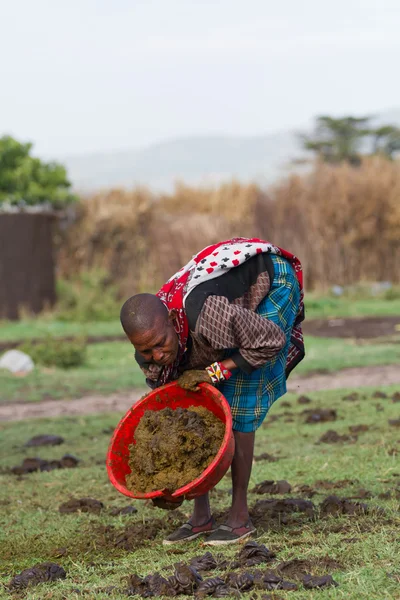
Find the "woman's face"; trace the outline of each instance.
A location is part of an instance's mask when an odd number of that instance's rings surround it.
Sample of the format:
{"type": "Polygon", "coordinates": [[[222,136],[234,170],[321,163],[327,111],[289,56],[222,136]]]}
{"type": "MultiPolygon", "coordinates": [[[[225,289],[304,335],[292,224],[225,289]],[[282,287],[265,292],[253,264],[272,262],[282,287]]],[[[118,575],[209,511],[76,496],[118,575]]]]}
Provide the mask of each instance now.
{"type": "Polygon", "coordinates": [[[143,356],[146,361],[154,363],[161,366],[172,365],[175,361],[177,357],[179,348],[179,341],[178,336],[174,328],[173,323],[176,314],[171,310],[167,319],[161,317],[157,320],[153,329],[142,332],[137,332],[129,337],[136,350],[143,356]]]}

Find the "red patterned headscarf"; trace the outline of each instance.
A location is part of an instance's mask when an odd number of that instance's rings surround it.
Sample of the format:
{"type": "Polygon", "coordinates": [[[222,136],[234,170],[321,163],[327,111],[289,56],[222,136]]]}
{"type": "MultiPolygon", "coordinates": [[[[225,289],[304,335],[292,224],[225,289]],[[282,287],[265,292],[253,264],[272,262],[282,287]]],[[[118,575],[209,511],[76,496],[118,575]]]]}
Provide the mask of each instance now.
{"type": "Polygon", "coordinates": [[[279,255],[286,259],[292,264],[299,282],[301,292],[299,311],[292,332],[292,336],[287,359],[286,368],[287,374],[295,366],[304,352],[304,346],[302,330],[300,324],[304,317],[304,302],[302,266],[298,258],[289,252],[266,241],[255,238],[235,238],[209,246],[198,253],[163,286],[157,294],[169,310],[176,310],[175,328],[179,339],[179,349],[177,358],[174,364],[163,368],[160,377],[160,385],[177,378],[177,369],[185,351],[189,332],[189,326],[185,311],[185,301],[190,292],[199,284],[222,275],[229,270],[238,266],[259,253],[267,253],[279,255]]]}

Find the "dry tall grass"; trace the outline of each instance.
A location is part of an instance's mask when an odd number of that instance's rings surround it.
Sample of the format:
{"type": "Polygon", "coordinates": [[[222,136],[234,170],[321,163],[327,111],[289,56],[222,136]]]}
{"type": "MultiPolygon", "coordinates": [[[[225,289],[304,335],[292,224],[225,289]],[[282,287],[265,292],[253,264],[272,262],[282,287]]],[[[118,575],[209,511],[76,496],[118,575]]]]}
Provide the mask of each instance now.
{"type": "Polygon", "coordinates": [[[132,191],[116,190],[84,198],[75,221],[62,236],[58,254],[59,273],[66,278],[80,271],[99,267],[108,271],[112,280],[118,282],[123,296],[139,291],[156,289],[197,251],[208,244],[235,236],[257,236],[267,239],[297,254],[304,264],[307,288],[322,288],[334,284],[346,284],[362,281],[400,280],[400,163],[374,158],[366,160],[360,168],[354,169],[347,165],[336,167],[320,164],[308,175],[289,177],[266,192],[254,185],[244,185],[234,182],[211,189],[200,189],[179,185],[173,195],[155,196],[143,188],[132,191]]]}

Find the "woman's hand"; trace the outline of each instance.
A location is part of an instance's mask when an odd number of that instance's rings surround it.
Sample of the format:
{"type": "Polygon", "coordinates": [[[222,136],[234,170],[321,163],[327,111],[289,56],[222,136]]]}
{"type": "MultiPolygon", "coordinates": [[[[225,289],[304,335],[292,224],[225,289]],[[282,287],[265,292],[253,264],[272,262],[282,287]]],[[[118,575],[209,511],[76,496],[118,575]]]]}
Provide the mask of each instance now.
{"type": "Polygon", "coordinates": [[[193,391],[199,391],[200,387],[196,384],[206,382],[212,385],[212,381],[206,370],[187,370],[178,378],[177,383],[182,389],[193,391]]]}

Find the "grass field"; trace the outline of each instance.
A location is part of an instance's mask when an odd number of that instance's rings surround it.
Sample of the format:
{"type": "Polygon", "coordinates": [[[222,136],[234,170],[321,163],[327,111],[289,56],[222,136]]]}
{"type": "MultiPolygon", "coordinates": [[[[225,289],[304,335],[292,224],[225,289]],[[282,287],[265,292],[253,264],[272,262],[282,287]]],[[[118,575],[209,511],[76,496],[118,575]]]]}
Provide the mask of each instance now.
{"type": "MultiPolygon", "coordinates": [[[[277,592],[273,598],[320,599],[385,599],[400,598],[399,498],[380,499],[378,495],[400,487],[399,451],[399,429],[388,424],[388,420],[400,418],[400,406],[389,397],[380,399],[372,397],[375,390],[363,389],[355,401],[344,401],[345,392],[322,392],[310,394],[312,402],[304,406],[297,403],[297,396],[287,395],[284,400],[291,406],[276,402],[265,424],[257,433],[256,455],[266,451],[279,459],[275,462],[255,462],[250,488],[264,479],[287,480],[293,487],[290,498],[308,497],[298,486],[308,484],[315,492],[311,499],[315,507],[314,518],[302,513],[295,513],[278,518],[258,518],[257,540],[278,554],[275,561],[261,566],[264,570],[275,569],[283,561],[295,559],[307,560],[306,569],[314,574],[331,573],[340,586],[319,591],[307,591],[300,585],[297,592],[277,592]],[[336,494],[341,497],[357,496],[360,488],[365,488],[372,494],[369,500],[353,500],[368,503],[368,513],[359,515],[323,516],[318,508],[327,495],[336,494]],[[361,424],[369,426],[353,443],[316,444],[323,433],[334,428],[339,434],[349,434],[349,427],[361,424]],[[320,407],[337,409],[337,421],[307,425],[302,410],[320,407]]],[[[0,580],[4,585],[21,570],[41,561],[56,561],[68,572],[65,581],[42,584],[28,591],[24,597],[32,600],[125,597],[121,591],[127,587],[126,576],[135,573],[142,576],[159,571],[165,576],[171,574],[173,564],[204,553],[207,549],[198,540],[178,549],[161,546],[162,538],[186,518],[190,511],[190,503],[184,503],[177,513],[167,513],[135,500],[137,515],[110,516],[109,509],[127,506],[131,501],[118,493],[107,480],[104,461],[111,430],[122,415],[112,413],[105,415],[36,420],[0,424],[0,466],[4,469],[20,463],[25,457],[58,458],[69,452],[81,459],[76,469],[65,469],[19,476],[2,473],[0,489],[0,580]],[[79,498],[88,496],[100,500],[105,507],[100,514],[79,513],[63,515],[58,512],[59,505],[72,497],[79,498]],[[63,445],[50,448],[27,449],[22,446],[31,436],[45,433],[62,435],[66,440],[63,445]],[[128,551],[121,547],[121,540],[127,544],[128,551]],[[127,534],[137,532],[133,539],[127,534]]],[[[218,513],[229,506],[230,479],[224,478],[212,495],[212,505],[218,513]]],[[[276,497],[250,493],[251,506],[258,500],[276,497]]],[[[225,557],[233,557],[238,549],[222,549],[225,557]]],[[[9,592],[0,589],[0,598],[9,598],[9,592]]],[[[204,577],[223,575],[223,571],[204,574],[204,577]]],[[[390,395],[397,389],[380,388],[390,395]]]]}
{"type": "MultiPolygon", "coordinates": [[[[108,342],[88,345],[86,365],[66,370],[62,369],[37,367],[31,374],[24,378],[16,377],[6,371],[0,371],[0,402],[19,401],[38,401],[48,399],[77,398],[89,393],[109,394],[109,393],[125,391],[144,384],[144,379],[134,359],[133,349],[127,340],[123,342],[108,342]]],[[[380,343],[368,343],[358,344],[352,340],[330,339],[307,337],[306,342],[306,357],[296,370],[299,375],[317,371],[330,372],[347,367],[393,364],[400,362],[400,344],[380,343]]]]}
{"type": "MultiPolygon", "coordinates": [[[[49,335],[58,337],[69,336],[110,336],[123,335],[118,317],[118,311],[116,307],[114,320],[83,323],[63,321],[58,320],[51,313],[33,319],[25,318],[18,322],[0,321],[0,341],[11,341],[26,340],[34,338],[42,338],[49,335]]],[[[313,293],[306,296],[306,319],[346,317],[381,316],[400,316],[400,291],[398,297],[388,300],[381,297],[370,297],[362,298],[321,296],[313,293]]]]}

